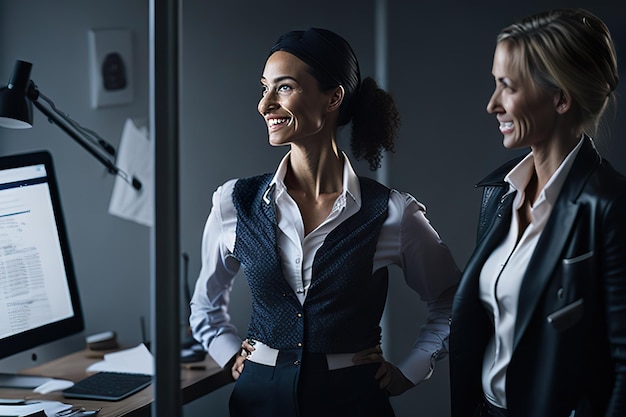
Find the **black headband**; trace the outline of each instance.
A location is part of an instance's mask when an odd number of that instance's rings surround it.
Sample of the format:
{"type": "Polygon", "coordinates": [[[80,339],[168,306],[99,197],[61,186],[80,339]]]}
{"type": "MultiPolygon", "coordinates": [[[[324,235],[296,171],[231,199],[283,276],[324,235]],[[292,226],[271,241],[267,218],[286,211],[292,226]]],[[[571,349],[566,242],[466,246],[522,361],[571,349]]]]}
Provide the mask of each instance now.
{"type": "Polygon", "coordinates": [[[285,51],[294,55],[310,66],[317,74],[327,79],[318,81],[329,84],[331,80],[338,85],[342,85],[349,94],[357,90],[360,83],[360,73],[357,59],[350,45],[338,35],[328,30],[316,28],[311,28],[305,31],[292,31],[281,35],[277,42],[270,51],[270,55],[277,51],[285,51]]]}

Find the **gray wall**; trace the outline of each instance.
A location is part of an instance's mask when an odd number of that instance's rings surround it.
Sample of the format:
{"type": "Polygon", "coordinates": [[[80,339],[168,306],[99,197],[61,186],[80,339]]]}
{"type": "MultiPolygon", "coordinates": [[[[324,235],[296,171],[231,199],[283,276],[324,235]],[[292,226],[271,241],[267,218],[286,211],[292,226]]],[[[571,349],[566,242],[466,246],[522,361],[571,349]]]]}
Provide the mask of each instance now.
{"type": "MultiPolygon", "coordinates": [[[[423,5],[399,0],[388,0],[389,34],[388,88],[395,96],[404,118],[396,153],[386,158],[390,186],[410,192],[427,206],[430,220],[450,247],[461,268],[472,251],[479,194],[473,184],[514,153],[503,149],[495,121],[484,110],[493,86],[491,63],[495,36],[501,27],[526,14],[558,5],[585,6],[605,19],[612,29],[622,56],[626,48],[626,7],[607,0],[576,2],[534,1],[505,4],[493,1],[466,2],[444,0],[423,5]]],[[[319,25],[339,32],[351,42],[361,62],[363,76],[375,74],[374,32],[375,0],[357,1],[320,0],[297,5],[283,0],[214,2],[191,0],[183,1],[180,142],[181,250],[189,253],[190,282],[200,270],[200,238],[213,190],[226,179],[273,170],[285,151],[268,146],[263,122],[256,112],[260,77],[267,51],[282,31],[319,25]]],[[[148,2],[144,0],[83,1],[79,0],[0,0],[0,84],[6,84],[16,58],[33,62],[32,78],[43,92],[80,123],[95,130],[117,146],[125,118],[148,118],[148,2]],[[125,28],[133,32],[135,99],[132,104],[95,110],[90,108],[89,94],[87,30],[97,28],[125,28]]],[[[113,180],[95,160],[54,126],[37,113],[35,127],[28,131],[0,130],[0,155],[49,148],[55,159],[81,296],[86,313],[86,335],[113,328],[127,346],[141,342],[140,316],[149,320],[150,231],[145,227],[107,214],[113,180]]],[[[391,359],[398,359],[409,347],[424,317],[424,307],[415,294],[406,291],[400,274],[393,272],[384,339],[391,359]]],[[[448,416],[447,362],[443,360],[431,380],[393,401],[399,416],[448,416]]],[[[229,386],[185,406],[185,416],[226,416],[229,386]]],[[[244,332],[248,313],[248,295],[244,279],[238,278],[233,299],[233,319],[244,332]]],[[[613,138],[600,148],[621,171],[626,172],[626,150],[618,130],[613,128],[613,138]]],[[[25,359],[0,362],[0,367],[23,366],[25,359]]],[[[362,163],[357,168],[362,174],[371,175],[362,163]]],[[[42,350],[40,357],[45,358],[52,353],[42,350]]],[[[73,340],[73,346],[81,346],[82,340],[73,340]]]]}

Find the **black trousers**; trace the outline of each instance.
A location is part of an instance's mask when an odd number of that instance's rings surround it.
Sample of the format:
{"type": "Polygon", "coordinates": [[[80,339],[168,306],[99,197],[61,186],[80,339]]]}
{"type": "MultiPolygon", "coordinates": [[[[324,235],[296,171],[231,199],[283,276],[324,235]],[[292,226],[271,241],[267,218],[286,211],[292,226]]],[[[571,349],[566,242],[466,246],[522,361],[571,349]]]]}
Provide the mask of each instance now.
{"type": "Polygon", "coordinates": [[[229,403],[230,417],[249,417],[253,416],[268,417],[395,417],[386,392],[380,389],[374,376],[380,364],[353,366],[332,371],[328,370],[325,356],[320,354],[304,354],[300,362],[297,351],[281,351],[276,366],[268,366],[246,361],[243,372],[236,382],[229,403]]]}

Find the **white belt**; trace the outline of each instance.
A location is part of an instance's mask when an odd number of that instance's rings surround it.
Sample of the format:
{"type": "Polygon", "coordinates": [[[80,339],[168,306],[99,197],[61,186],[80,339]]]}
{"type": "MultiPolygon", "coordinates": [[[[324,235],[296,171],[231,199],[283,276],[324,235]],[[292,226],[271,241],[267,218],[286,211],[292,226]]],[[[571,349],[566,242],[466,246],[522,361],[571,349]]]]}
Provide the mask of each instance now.
{"type": "MultiPolygon", "coordinates": [[[[276,366],[279,350],[272,348],[261,342],[255,341],[254,346],[255,350],[247,355],[247,359],[256,363],[269,366],[276,366]]],[[[330,353],[326,355],[327,364],[329,370],[336,370],[356,365],[352,360],[354,353],[338,353],[336,354],[330,353]]]]}

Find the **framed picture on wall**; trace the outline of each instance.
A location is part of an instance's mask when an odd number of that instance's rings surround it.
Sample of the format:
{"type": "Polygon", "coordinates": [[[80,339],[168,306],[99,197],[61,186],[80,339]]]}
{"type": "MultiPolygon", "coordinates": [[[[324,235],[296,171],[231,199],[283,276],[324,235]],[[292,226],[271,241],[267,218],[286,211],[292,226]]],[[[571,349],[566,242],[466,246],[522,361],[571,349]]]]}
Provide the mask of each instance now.
{"type": "Polygon", "coordinates": [[[89,40],[91,106],[95,109],[108,106],[127,104],[133,102],[133,73],[132,50],[132,36],[130,30],[118,29],[105,29],[101,30],[90,30],[88,34],[89,40]]]}

